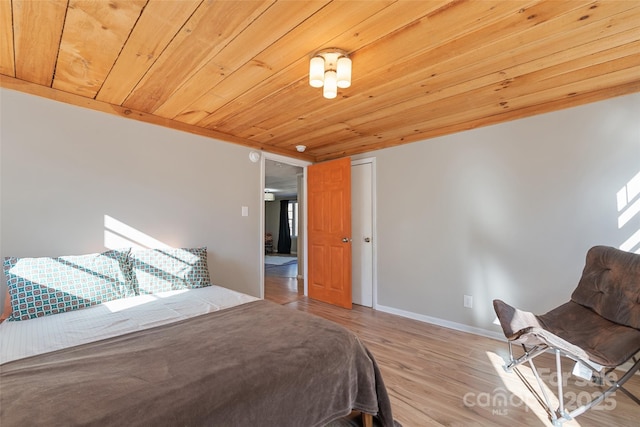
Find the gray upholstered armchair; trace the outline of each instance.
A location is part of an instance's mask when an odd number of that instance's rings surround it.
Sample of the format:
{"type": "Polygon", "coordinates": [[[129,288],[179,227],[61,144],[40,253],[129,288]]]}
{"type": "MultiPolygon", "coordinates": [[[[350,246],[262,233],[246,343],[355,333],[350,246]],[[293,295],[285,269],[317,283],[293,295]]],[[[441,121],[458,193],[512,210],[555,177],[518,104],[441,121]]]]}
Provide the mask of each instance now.
{"type": "Polygon", "coordinates": [[[640,349],[640,255],[604,246],[595,246],[588,251],[582,276],[569,301],[543,315],[537,315],[516,309],[499,300],[494,300],[494,308],[509,344],[509,361],[504,368],[509,372],[515,370],[545,408],[554,426],[579,415],[596,405],[618,390],[623,392],[640,405],[640,400],[622,386],[640,367],[640,361],[636,356],[640,349]],[[563,378],[560,357],[565,356],[574,360],[593,373],[590,380],[604,388],[594,400],[569,412],[564,409],[562,381],[557,381],[559,408],[555,409],[546,394],[532,359],[547,351],[555,352],[558,378],[563,378]],[[528,362],[538,382],[542,395],[517,370],[517,366],[528,362]],[[632,359],[632,365],[618,380],[610,372],[632,359]],[[514,356],[514,345],[522,347],[523,355],[514,356]]]}

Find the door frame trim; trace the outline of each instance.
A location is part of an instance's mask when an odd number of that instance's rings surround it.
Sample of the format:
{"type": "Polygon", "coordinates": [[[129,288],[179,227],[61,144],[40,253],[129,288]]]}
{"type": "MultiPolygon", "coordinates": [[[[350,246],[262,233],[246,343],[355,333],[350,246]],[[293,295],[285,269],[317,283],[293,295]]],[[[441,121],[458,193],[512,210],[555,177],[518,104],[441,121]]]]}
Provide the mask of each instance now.
{"type": "Polygon", "coordinates": [[[370,163],[372,172],[371,180],[372,202],[372,282],[372,307],[374,310],[378,308],[377,296],[378,292],[377,273],[377,201],[376,158],[374,157],[365,157],[367,158],[356,159],[352,159],[351,166],[370,163]]]}
{"type": "Polygon", "coordinates": [[[298,239],[298,245],[304,245],[304,270],[303,274],[304,278],[304,294],[307,295],[307,270],[308,266],[307,253],[307,199],[306,195],[307,191],[307,166],[311,165],[311,162],[264,151],[260,151],[261,155],[260,166],[260,221],[259,248],[260,272],[259,277],[260,285],[259,298],[264,299],[265,295],[264,284],[264,262],[265,258],[264,249],[265,219],[265,208],[264,199],[265,177],[266,170],[265,161],[267,159],[303,168],[303,191],[305,192],[302,205],[298,205],[302,210],[305,230],[303,239],[298,239]]]}

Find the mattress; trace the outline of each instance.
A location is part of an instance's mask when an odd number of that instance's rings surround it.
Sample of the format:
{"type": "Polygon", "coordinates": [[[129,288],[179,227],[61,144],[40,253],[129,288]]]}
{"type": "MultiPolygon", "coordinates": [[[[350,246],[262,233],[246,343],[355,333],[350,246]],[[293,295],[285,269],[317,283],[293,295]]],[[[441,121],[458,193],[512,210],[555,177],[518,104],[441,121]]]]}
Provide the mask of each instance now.
{"type": "Polygon", "coordinates": [[[6,321],[0,324],[0,364],[24,358],[80,345],[176,322],[197,316],[218,311],[257,300],[256,298],[216,285],[202,288],[164,292],[152,295],[144,295],[107,302],[93,307],[22,321],[6,321]]]}

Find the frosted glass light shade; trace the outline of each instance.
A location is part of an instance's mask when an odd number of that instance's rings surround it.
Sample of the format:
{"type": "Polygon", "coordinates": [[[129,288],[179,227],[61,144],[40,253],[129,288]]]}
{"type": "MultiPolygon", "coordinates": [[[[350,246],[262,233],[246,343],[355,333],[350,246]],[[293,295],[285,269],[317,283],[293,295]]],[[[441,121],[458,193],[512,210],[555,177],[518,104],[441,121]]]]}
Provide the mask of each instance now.
{"type": "Polygon", "coordinates": [[[319,56],[315,56],[310,61],[309,82],[310,86],[318,88],[323,86],[324,82],[324,59],[319,56]]]}
{"type": "Polygon", "coordinates": [[[337,77],[337,87],[342,88],[348,88],[351,84],[351,73],[352,63],[350,59],[344,56],[337,59],[337,71],[336,69],[337,77]]]}
{"type": "Polygon", "coordinates": [[[347,88],[351,86],[352,61],[348,57],[346,51],[336,48],[329,48],[324,50],[317,52],[311,57],[309,65],[309,82],[310,86],[318,88],[323,87],[323,96],[328,99],[332,99],[337,97],[338,88],[347,88]]]}
{"type": "Polygon", "coordinates": [[[323,93],[323,96],[328,99],[334,99],[337,95],[337,75],[335,71],[327,71],[325,74],[323,93]]]}

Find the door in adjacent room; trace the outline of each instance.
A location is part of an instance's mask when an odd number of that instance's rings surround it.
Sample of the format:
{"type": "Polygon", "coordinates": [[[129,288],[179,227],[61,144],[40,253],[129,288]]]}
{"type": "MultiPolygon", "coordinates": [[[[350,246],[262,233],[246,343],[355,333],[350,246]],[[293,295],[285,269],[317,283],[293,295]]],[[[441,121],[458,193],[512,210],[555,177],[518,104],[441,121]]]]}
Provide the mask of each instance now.
{"type": "Polygon", "coordinates": [[[352,269],[351,226],[351,161],[349,157],[308,166],[307,171],[308,195],[307,201],[308,211],[308,297],[346,308],[352,308],[352,291],[351,287],[352,269]]]}

